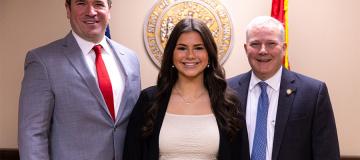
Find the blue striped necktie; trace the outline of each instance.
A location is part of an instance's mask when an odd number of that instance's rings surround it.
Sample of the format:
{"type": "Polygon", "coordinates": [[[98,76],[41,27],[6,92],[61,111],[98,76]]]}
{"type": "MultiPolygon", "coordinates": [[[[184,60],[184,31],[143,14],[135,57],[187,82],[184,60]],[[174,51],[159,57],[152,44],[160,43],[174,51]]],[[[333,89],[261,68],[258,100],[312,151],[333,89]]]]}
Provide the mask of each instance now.
{"type": "Polygon", "coordinates": [[[268,113],[269,101],[268,96],[266,91],[267,87],[267,84],[262,81],[258,83],[261,89],[261,93],[259,97],[258,104],[255,133],[251,157],[251,160],[266,160],[267,137],[267,119],[268,113]]]}

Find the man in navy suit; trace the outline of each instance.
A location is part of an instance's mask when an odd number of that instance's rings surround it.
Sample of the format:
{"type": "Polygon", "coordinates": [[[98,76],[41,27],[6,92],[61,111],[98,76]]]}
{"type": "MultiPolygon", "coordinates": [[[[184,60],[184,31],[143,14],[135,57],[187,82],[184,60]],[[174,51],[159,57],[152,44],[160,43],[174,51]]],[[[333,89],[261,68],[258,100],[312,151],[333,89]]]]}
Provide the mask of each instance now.
{"type": "Polygon", "coordinates": [[[251,159],[255,160],[256,154],[251,153],[255,151],[258,152],[259,142],[265,145],[264,153],[259,160],[336,160],[340,159],[339,146],[334,116],[327,88],[325,83],[288,70],[282,67],[285,50],[287,45],[284,41],[284,29],[282,23],[273,18],[268,16],[255,17],[249,24],[246,33],[246,43],[244,47],[252,70],[246,73],[239,75],[228,80],[229,86],[235,90],[240,99],[242,108],[246,113],[247,128],[248,130],[251,159]],[[256,137],[256,130],[260,130],[257,125],[258,105],[261,90],[258,82],[265,82],[268,101],[267,118],[265,118],[265,138],[258,141],[254,144],[256,137]]]}

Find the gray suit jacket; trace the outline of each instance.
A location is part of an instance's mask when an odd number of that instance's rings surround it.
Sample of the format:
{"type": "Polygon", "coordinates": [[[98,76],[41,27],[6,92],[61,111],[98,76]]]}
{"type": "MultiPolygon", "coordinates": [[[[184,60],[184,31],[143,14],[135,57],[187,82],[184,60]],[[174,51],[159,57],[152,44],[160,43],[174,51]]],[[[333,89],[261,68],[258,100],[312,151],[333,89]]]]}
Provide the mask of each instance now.
{"type": "MultiPolygon", "coordinates": [[[[339,146],[334,116],[327,88],[325,83],[300,74],[283,69],[282,74],[276,119],[274,138],[273,145],[272,160],[340,160],[339,146]],[[289,89],[293,90],[290,94],[286,92],[289,89]]],[[[248,94],[248,89],[251,76],[251,72],[248,72],[235,77],[228,80],[229,86],[235,90],[240,100],[243,111],[246,111],[247,98],[248,94]]]]}
{"type": "Polygon", "coordinates": [[[39,48],[29,51],[26,57],[25,64],[25,71],[21,90],[19,106],[19,133],[18,138],[20,155],[21,159],[28,160],[113,160],[121,160],[124,142],[129,116],[137,100],[140,93],[140,79],[139,62],[134,52],[107,38],[107,40],[116,56],[118,63],[125,76],[125,89],[115,122],[112,120],[95,78],[89,71],[81,50],[72,34],[70,32],[66,37],[39,48]]]}

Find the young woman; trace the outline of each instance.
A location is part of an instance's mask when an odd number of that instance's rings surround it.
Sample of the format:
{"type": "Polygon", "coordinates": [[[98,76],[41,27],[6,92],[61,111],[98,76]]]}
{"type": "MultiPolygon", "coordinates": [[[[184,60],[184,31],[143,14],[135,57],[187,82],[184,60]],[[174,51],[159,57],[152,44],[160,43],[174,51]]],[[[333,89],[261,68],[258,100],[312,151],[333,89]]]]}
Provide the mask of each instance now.
{"type": "Polygon", "coordinates": [[[210,160],[214,159],[225,160],[238,160],[249,159],[248,141],[244,115],[239,110],[240,107],[235,95],[232,94],[227,86],[223,70],[218,61],[218,53],[216,44],[208,27],[202,22],[198,20],[188,18],[181,21],[176,25],[171,34],[165,48],[159,75],[158,76],[157,85],[143,90],[130,118],[125,143],[124,156],[124,160],[173,160],[178,159],[191,160],[210,160]]]}

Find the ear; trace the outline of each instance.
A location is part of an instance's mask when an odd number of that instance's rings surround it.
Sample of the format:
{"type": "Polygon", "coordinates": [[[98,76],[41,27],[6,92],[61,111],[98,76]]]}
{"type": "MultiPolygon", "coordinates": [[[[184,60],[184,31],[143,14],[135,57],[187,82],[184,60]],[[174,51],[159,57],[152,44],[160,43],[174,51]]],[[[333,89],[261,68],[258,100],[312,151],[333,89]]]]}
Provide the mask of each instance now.
{"type": "Polygon", "coordinates": [[[282,52],[283,56],[285,56],[285,52],[287,48],[287,43],[285,41],[282,46],[282,52]]]}
{"type": "Polygon", "coordinates": [[[69,5],[65,2],[65,6],[67,15],[67,18],[70,19],[71,15],[71,10],[69,5]]]}
{"type": "Polygon", "coordinates": [[[244,48],[246,55],[247,53],[247,49],[248,51],[247,46],[247,45],[248,44],[244,43],[244,48]]]}
{"type": "Polygon", "coordinates": [[[110,5],[107,3],[109,6],[108,5],[109,10],[108,15],[108,20],[112,19],[111,18],[111,14],[110,11],[112,7],[112,4],[110,4],[110,5]]]}

